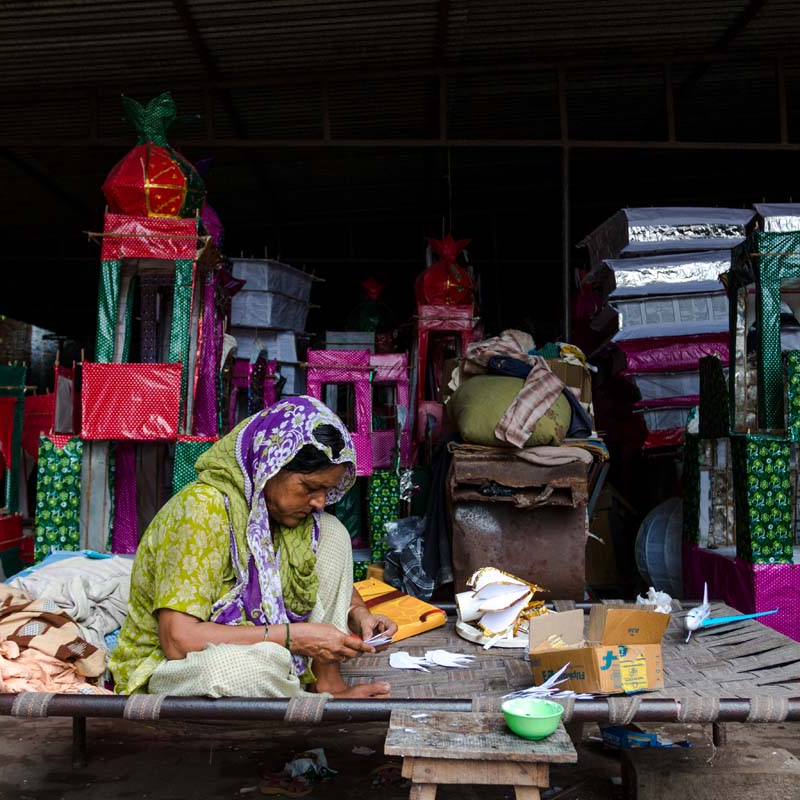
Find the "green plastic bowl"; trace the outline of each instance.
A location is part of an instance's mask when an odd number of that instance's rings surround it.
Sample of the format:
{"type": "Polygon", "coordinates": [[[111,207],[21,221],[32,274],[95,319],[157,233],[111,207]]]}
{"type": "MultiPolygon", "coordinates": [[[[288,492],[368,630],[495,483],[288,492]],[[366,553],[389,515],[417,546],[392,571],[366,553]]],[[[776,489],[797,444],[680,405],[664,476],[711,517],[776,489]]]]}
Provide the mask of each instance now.
{"type": "Polygon", "coordinates": [[[516,698],[505,701],[501,708],[508,726],[514,733],[523,738],[534,740],[544,739],[552,734],[558,726],[564,709],[560,704],[544,699],[516,698]]]}

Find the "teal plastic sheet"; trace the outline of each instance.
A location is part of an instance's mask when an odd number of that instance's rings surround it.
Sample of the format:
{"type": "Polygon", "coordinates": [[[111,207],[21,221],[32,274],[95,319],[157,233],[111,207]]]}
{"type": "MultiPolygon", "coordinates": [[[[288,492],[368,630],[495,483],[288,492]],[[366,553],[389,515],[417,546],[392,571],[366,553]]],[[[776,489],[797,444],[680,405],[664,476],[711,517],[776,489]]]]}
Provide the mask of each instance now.
{"type": "Polygon", "coordinates": [[[784,233],[770,233],[756,230],[753,236],[753,263],[756,279],[757,304],[759,396],[758,411],[760,427],[767,430],[783,429],[785,423],[783,415],[783,383],[780,320],[780,293],[782,280],[800,279],[800,232],[784,233]]]}
{"type": "Polygon", "coordinates": [[[109,363],[114,361],[114,354],[118,313],[121,271],[121,260],[104,260],[101,264],[101,269],[98,300],[98,311],[95,353],[95,361],[101,363],[109,363]]]}
{"type": "Polygon", "coordinates": [[[185,414],[187,398],[187,389],[189,382],[189,351],[194,261],[187,259],[180,259],[175,261],[175,276],[172,325],[170,334],[169,363],[183,363],[181,390],[181,414],[185,414]]]}
{"type": "Polygon", "coordinates": [[[12,451],[11,455],[12,467],[6,474],[4,504],[11,514],[19,512],[19,481],[21,472],[22,442],[25,388],[27,376],[27,368],[23,365],[0,365],[0,386],[6,387],[0,389],[0,397],[14,397],[17,401],[14,408],[12,441],[11,445],[12,451]]]}
{"type": "Polygon", "coordinates": [[[196,462],[215,442],[211,441],[177,441],[175,445],[174,458],[172,491],[175,495],[183,488],[198,478],[194,466],[196,462]]]}

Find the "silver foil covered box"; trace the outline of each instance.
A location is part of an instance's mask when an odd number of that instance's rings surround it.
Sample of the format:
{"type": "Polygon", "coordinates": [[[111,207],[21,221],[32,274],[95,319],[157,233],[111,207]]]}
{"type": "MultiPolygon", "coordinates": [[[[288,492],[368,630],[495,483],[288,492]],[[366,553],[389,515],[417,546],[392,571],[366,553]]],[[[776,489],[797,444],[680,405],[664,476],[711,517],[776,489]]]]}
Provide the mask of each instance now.
{"type": "Polygon", "coordinates": [[[733,248],[743,242],[755,215],[752,210],[708,207],[654,207],[622,209],[585,237],[579,244],[588,248],[591,269],[595,269],[606,259],[626,255],[637,255],[733,248]]]}

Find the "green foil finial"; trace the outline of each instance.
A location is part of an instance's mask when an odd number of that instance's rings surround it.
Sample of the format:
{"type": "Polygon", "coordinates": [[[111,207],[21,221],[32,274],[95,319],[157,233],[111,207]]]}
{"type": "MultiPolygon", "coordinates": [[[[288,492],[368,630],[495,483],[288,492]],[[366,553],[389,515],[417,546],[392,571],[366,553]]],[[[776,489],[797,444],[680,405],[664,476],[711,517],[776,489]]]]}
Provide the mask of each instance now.
{"type": "Polygon", "coordinates": [[[177,114],[177,108],[174,100],[168,91],[149,101],[145,107],[132,98],[122,95],[121,99],[125,115],[129,122],[135,127],[138,137],[138,144],[143,144],[151,142],[160,146],[168,147],[166,136],[167,131],[176,118],[177,114]]]}

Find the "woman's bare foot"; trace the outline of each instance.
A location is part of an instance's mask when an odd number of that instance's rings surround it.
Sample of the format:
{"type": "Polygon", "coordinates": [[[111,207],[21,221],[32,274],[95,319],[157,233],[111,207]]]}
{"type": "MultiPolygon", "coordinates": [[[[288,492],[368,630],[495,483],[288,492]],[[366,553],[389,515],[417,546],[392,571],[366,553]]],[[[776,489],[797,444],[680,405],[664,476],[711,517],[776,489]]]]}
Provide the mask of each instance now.
{"type": "Polygon", "coordinates": [[[327,692],[337,698],[389,698],[391,689],[390,684],[385,681],[381,681],[353,686],[347,686],[342,678],[339,664],[335,662],[325,662],[313,661],[312,670],[317,678],[316,683],[309,687],[309,691],[318,693],[327,692]]]}
{"type": "Polygon", "coordinates": [[[382,681],[372,683],[355,685],[336,692],[332,692],[333,696],[340,699],[349,698],[353,699],[372,698],[386,698],[390,697],[391,686],[388,682],[382,681]]]}

